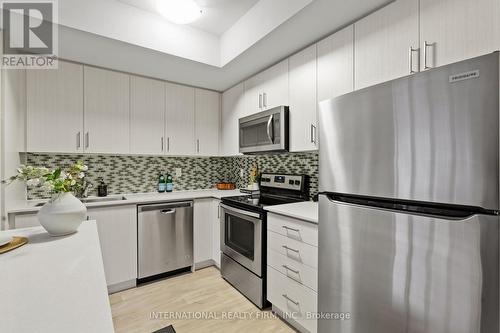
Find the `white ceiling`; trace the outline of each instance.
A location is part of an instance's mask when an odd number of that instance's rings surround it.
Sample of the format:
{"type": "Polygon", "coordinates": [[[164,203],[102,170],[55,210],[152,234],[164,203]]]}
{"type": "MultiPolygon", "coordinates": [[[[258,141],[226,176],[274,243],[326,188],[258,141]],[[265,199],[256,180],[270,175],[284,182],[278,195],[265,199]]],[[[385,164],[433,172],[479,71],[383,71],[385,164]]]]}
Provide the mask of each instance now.
{"type": "MultiPolygon", "coordinates": [[[[200,18],[194,22],[189,24],[191,26],[219,36],[227,30],[242,16],[253,6],[259,1],[257,0],[194,0],[202,9],[202,14],[200,18]]],[[[116,0],[121,2],[158,15],[156,9],[156,2],[162,0],[116,0]]]]}

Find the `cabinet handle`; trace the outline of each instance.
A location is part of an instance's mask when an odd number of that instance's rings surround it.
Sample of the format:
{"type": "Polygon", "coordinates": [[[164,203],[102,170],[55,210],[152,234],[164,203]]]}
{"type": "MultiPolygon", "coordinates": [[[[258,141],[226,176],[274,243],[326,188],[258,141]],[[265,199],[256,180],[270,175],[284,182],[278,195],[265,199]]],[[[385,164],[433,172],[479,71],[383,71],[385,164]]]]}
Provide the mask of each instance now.
{"type": "Polygon", "coordinates": [[[300,251],[289,247],[285,245],[282,245],[282,247],[286,250],[293,251],[291,252],[299,253],[300,251]]]}
{"type": "Polygon", "coordinates": [[[287,230],[290,230],[296,232],[300,232],[300,231],[299,229],[291,228],[287,226],[284,225],[281,227],[287,230]]]}
{"type": "Polygon", "coordinates": [[[418,52],[418,48],[416,48],[416,49],[411,46],[409,48],[409,73],[412,74],[419,72],[414,70],[413,69],[413,52],[418,52]]]}
{"type": "Polygon", "coordinates": [[[200,151],[200,142],[198,138],[197,140],[197,153],[201,152],[200,151]]]}
{"type": "Polygon", "coordinates": [[[89,148],[89,131],[87,131],[85,135],[85,148],[89,148]]]}
{"type": "Polygon", "coordinates": [[[287,294],[282,294],[282,295],[286,300],[291,302],[297,306],[299,306],[299,302],[295,301],[289,297],[288,298],[287,294]]]}
{"type": "Polygon", "coordinates": [[[267,93],[263,93],[263,105],[265,109],[267,106],[267,93]]]}
{"type": "Polygon", "coordinates": [[[296,270],[291,268],[286,265],[282,265],[283,268],[285,268],[285,270],[290,271],[296,274],[300,274],[300,271],[296,270]]]}
{"type": "Polygon", "coordinates": [[[311,126],[310,131],[310,139],[311,143],[316,144],[316,126],[313,124],[309,125],[311,126]]]}
{"type": "Polygon", "coordinates": [[[165,138],[161,137],[161,152],[165,151],[164,150],[164,139],[165,138]]]}
{"type": "Polygon", "coordinates": [[[171,138],[167,137],[167,152],[171,151],[170,150],[170,139],[171,138]]]}
{"type": "Polygon", "coordinates": [[[424,43],[424,52],[423,50],[424,56],[424,70],[432,68],[432,67],[427,65],[427,51],[428,47],[434,46],[433,45],[433,43],[430,43],[426,41],[424,43]]]}
{"type": "Polygon", "coordinates": [[[262,107],[262,94],[259,94],[259,109],[263,108],[262,107]]]}
{"type": "Polygon", "coordinates": [[[78,151],[81,147],[81,132],[79,131],[76,136],[76,147],[78,151]]]}

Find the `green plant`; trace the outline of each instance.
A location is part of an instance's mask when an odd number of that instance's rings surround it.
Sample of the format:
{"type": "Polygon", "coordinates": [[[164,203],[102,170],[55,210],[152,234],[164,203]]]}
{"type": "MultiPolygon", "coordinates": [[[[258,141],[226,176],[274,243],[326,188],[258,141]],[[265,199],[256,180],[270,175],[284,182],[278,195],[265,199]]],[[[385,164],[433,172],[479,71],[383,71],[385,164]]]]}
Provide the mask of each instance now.
{"type": "Polygon", "coordinates": [[[85,172],[89,169],[82,161],[78,161],[66,170],[62,170],[61,168],[51,169],[44,167],[37,167],[21,165],[17,170],[17,175],[10,177],[7,183],[11,183],[15,181],[25,181],[27,186],[40,186],[44,189],[56,193],[70,192],[77,193],[83,188],[84,184],[85,172]]]}
{"type": "Polygon", "coordinates": [[[258,168],[257,166],[253,166],[250,170],[249,175],[249,184],[257,183],[258,181],[258,168]]]}

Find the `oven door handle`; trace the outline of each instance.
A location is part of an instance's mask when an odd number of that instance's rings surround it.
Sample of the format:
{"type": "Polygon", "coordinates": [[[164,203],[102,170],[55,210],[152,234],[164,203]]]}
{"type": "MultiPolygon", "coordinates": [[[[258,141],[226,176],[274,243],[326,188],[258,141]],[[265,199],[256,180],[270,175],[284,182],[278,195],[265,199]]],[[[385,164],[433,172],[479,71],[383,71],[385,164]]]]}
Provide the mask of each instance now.
{"type": "Polygon", "coordinates": [[[224,204],[220,204],[221,207],[227,211],[239,214],[252,217],[259,219],[260,218],[260,214],[244,210],[228,206],[224,204]]]}

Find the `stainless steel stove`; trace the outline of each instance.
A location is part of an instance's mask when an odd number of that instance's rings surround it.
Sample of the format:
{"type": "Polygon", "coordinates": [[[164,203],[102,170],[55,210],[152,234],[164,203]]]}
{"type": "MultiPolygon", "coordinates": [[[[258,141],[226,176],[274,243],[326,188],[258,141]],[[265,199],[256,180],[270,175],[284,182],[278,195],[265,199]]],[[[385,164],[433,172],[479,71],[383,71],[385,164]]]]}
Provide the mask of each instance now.
{"type": "Polygon", "coordinates": [[[264,207],[271,205],[276,205],[304,201],[308,200],[309,178],[305,175],[291,175],[271,173],[263,173],[260,180],[260,194],[250,196],[246,195],[222,198],[221,207],[222,211],[221,218],[221,273],[223,277],[256,305],[260,308],[267,307],[266,294],[266,276],[265,272],[266,262],[266,212],[264,207]]]}

